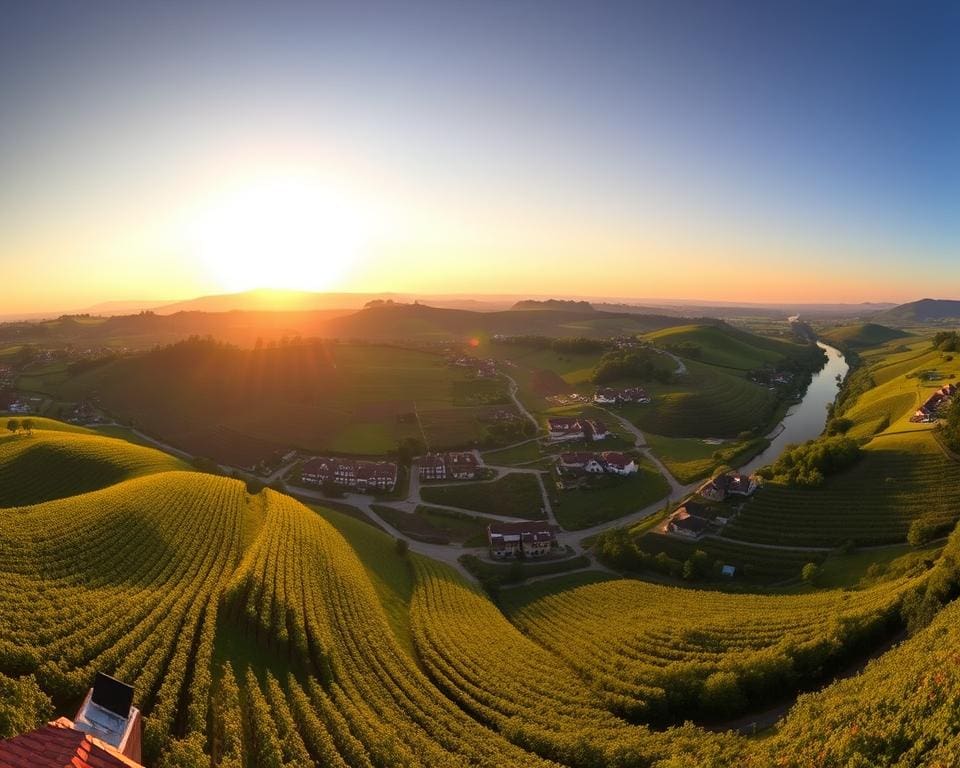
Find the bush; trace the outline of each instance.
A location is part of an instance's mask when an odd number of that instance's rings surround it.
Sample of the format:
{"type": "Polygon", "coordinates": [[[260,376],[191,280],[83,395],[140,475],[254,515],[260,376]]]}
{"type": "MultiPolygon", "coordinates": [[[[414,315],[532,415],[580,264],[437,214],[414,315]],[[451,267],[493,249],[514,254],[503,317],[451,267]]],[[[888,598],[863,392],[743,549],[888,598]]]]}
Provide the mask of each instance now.
{"type": "Polygon", "coordinates": [[[818,582],[822,573],[820,566],[813,562],[807,562],[800,573],[804,581],[812,585],[818,582]]]}
{"type": "Polygon", "coordinates": [[[0,739],[6,739],[34,729],[52,716],[53,710],[51,699],[42,691],[32,675],[19,678],[13,678],[0,674],[0,739]]]}
{"type": "Polygon", "coordinates": [[[395,541],[395,550],[397,554],[401,556],[405,556],[408,552],[409,546],[408,542],[404,539],[397,538],[395,541]]]}
{"type": "Polygon", "coordinates": [[[918,518],[911,523],[907,537],[907,541],[911,546],[920,547],[935,539],[937,532],[937,525],[931,521],[918,518]]]}

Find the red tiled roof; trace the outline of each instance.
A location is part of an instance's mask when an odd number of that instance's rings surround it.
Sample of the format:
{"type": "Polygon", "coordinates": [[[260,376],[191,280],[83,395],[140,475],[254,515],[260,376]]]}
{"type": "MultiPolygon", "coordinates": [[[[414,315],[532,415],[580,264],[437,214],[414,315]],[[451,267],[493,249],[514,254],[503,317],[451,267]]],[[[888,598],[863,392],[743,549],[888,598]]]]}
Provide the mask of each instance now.
{"type": "Polygon", "coordinates": [[[60,720],[34,731],[0,742],[0,768],[133,768],[141,765],[104,748],[99,741],[82,732],[67,725],[68,721],[60,720]]]}

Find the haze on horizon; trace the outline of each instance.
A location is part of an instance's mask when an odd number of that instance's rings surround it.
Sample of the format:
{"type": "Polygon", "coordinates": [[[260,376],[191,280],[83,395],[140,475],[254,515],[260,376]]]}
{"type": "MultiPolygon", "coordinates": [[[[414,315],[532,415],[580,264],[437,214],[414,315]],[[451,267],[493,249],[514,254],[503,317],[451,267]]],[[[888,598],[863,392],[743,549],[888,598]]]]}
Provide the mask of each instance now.
{"type": "Polygon", "coordinates": [[[464,293],[683,298],[752,302],[905,301],[944,294],[960,277],[960,67],[960,5],[945,3],[644,2],[640,3],[438,3],[70,2],[8,3],[0,33],[0,267],[11,284],[2,313],[78,308],[114,299],[172,300],[259,287],[359,292],[464,293]]]}

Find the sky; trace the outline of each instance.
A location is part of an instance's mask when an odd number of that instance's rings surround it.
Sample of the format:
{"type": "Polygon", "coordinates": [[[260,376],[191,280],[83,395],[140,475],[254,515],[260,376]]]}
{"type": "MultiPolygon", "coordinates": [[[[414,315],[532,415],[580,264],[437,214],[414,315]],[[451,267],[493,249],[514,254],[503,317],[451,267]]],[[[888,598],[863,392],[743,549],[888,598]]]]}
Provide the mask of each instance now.
{"type": "Polygon", "coordinates": [[[8,286],[0,313],[76,309],[109,300],[178,299],[263,286],[314,290],[648,297],[765,302],[858,302],[960,297],[960,3],[838,0],[834,2],[637,0],[630,2],[291,2],[0,0],[0,265],[8,286]]]}

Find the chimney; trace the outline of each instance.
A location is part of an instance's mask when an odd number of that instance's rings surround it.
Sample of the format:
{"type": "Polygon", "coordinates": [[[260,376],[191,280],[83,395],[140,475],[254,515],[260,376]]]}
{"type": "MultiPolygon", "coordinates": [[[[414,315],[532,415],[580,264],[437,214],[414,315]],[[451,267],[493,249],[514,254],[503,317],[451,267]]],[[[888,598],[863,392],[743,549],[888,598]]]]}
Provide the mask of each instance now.
{"type": "Polygon", "coordinates": [[[134,691],[133,687],[101,672],[97,672],[93,687],[88,692],[74,720],[74,727],[110,745],[123,755],[137,763],[141,763],[142,732],[142,718],[139,710],[132,706],[134,691]]]}

